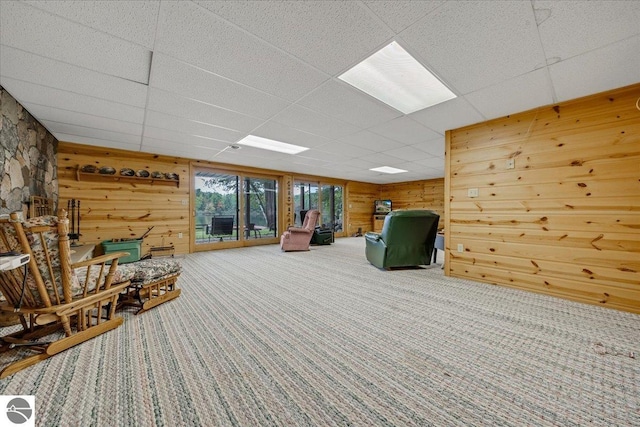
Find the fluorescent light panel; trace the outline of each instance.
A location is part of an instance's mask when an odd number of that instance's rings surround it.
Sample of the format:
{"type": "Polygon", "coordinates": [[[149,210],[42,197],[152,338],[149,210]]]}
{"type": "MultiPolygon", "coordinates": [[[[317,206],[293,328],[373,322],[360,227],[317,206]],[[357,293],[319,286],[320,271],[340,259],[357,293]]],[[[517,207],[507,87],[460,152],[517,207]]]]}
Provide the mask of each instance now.
{"type": "Polygon", "coordinates": [[[256,148],[264,149],[289,154],[296,154],[308,150],[309,148],[277,141],[252,135],[248,135],[248,136],[237,142],[237,144],[249,146],[256,148]]]}
{"type": "Polygon", "coordinates": [[[344,73],[338,78],[389,105],[405,114],[409,114],[454,98],[457,96],[450,90],[437,78],[394,41],[371,56],[344,73]]]}
{"type": "Polygon", "coordinates": [[[409,172],[406,170],[396,168],[387,166],[381,166],[383,167],[372,168],[369,170],[373,171],[385,173],[390,174],[409,172]]]}

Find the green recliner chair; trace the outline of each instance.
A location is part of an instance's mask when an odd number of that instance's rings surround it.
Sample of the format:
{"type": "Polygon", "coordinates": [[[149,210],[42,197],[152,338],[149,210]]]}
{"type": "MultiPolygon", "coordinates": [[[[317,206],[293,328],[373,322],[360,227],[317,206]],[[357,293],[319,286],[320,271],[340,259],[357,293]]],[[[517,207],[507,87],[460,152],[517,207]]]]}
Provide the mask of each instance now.
{"type": "Polygon", "coordinates": [[[423,265],[429,265],[433,253],[439,218],[438,214],[429,210],[400,210],[389,213],[385,218],[381,233],[367,232],[365,236],[366,242],[366,258],[370,263],[379,268],[405,267],[423,265]]]}

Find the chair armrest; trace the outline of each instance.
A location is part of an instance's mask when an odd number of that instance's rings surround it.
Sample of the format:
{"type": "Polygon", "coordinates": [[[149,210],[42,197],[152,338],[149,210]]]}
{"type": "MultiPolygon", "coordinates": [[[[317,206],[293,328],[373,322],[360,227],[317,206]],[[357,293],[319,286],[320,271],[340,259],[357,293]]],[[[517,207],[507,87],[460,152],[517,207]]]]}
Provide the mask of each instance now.
{"type": "Polygon", "coordinates": [[[105,262],[110,261],[123,257],[130,255],[128,252],[115,252],[117,253],[112,253],[98,256],[85,261],[78,262],[71,265],[71,268],[74,269],[82,267],[87,266],[105,263],[105,262]]]}
{"type": "Polygon", "coordinates": [[[300,233],[309,234],[313,232],[305,228],[297,227],[291,227],[287,230],[293,233],[300,233]]]}
{"type": "Polygon", "coordinates": [[[380,233],[370,232],[366,232],[365,235],[365,239],[368,240],[375,242],[379,241],[381,239],[381,235],[380,233]]]}

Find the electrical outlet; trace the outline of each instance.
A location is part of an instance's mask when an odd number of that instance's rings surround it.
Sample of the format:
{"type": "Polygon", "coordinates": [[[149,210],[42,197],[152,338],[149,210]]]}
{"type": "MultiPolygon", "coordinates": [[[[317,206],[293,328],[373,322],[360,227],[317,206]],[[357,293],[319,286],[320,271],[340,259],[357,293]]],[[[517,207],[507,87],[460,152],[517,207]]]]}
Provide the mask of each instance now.
{"type": "Polygon", "coordinates": [[[513,158],[509,158],[511,159],[507,159],[506,164],[506,168],[509,169],[514,169],[515,167],[515,159],[513,158]]]}
{"type": "Polygon", "coordinates": [[[469,188],[468,191],[468,197],[473,198],[477,197],[479,196],[479,192],[478,188],[469,188]]]}
{"type": "Polygon", "coordinates": [[[185,199],[182,200],[182,205],[185,206],[188,204],[188,201],[185,199]]]}
{"type": "Polygon", "coordinates": [[[462,244],[458,244],[457,246],[457,250],[459,253],[463,253],[464,251],[464,245],[462,244]]]}
{"type": "Polygon", "coordinates": [[[179,233],[178,234],[178,238],[181,239],[183,238],[183,233],[181,232],[179,233]]]}

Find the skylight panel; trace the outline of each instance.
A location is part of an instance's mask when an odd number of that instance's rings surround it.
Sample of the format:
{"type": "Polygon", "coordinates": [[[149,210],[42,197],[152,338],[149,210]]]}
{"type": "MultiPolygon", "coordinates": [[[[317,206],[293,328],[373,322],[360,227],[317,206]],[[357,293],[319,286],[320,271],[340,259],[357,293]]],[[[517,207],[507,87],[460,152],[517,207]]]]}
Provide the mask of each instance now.
{"type": "Polygon", "coordinates": [[[450,90],[436,77],[394,41],[338,77],[342,80],[398,110],[405,114],[409,114],[454,98],[457,96],[450,90]]]}
{"type": "Polygon", "coordinates": [[[373,171],[385,173],[390,174],[394,174],[408,172],[407,170],[386,166],[381,166],[383,167],[372,168],[369,170],[373,171]]]}
{"type": "Polygon", "coordinates": [[[237,144],[273,151],[289,154],[297,154],[307,150],[310,148],[273,140],[252,135],[248,135],[248,136],[237,142],[237,144]]]}

